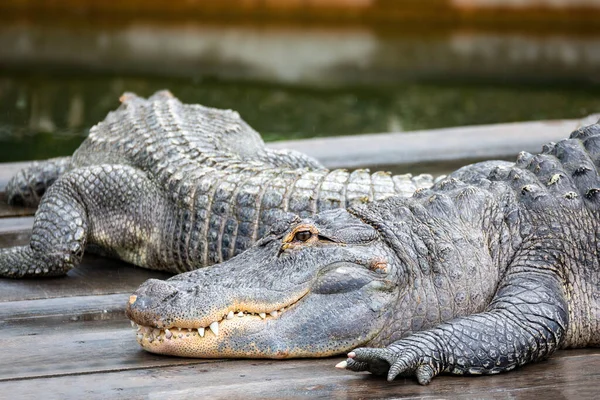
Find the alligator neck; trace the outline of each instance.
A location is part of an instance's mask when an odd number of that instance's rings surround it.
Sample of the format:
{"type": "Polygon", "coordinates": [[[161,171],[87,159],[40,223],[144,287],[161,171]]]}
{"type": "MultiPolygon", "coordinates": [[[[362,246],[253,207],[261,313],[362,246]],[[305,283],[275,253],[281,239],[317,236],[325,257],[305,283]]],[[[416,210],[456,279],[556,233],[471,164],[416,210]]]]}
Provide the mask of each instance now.
{"type": "Polygon", "coordinates": [[[411,198],[405,199],[394,197],[382,202],[351,208],[350,212],[375,228],[389,248],[395,265],[393,278],[406,290],[399,293],[396,303],[382,318],[387,321],[382,330],[368,345],[376,345],[395,340],[419,331],[430,328],[446,320],[483,311],[495,292],[497,283],[506,267],[501,249],[506,249],[505,243],[498,242],[506,238],[506,231],[496,223],[504,216],[495,195],[483,189],[456,181],[441,182],[432,190],[420,190],[411,198]],[[419,306],[407,306],[415,303],[419,306]],[[490,245],[495,240],[495,246],[490,245]]]}

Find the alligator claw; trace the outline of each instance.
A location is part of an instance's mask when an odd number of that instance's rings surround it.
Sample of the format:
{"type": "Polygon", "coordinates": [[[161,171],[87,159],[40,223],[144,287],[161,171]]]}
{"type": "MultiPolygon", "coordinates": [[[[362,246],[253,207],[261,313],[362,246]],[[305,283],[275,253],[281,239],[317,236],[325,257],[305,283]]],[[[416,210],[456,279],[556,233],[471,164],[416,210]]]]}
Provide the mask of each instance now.
{"type": "Polygon", "coordinates": [[[348,369],[356,372],[367,371],[375,375],[383,375],[387,374],[393,361],[390,356],[392,355],[388,350],[381,348],[359,348],[347,354],[348,356],[346,369],[348,369]]]}
{"type": "Polygon", "coordinates": [[[429,360],[429,357],[420,357],[417,352],[411,351],[393,351],[388,348],[358,348],[348,354],[345,368],[356,372],[367,371],[375,375],[387,375],[387,380],[391,381],[400,375],[404,376],[415,375],[420,385],[428,385],[437,374],[436,370],[429,360]]]}

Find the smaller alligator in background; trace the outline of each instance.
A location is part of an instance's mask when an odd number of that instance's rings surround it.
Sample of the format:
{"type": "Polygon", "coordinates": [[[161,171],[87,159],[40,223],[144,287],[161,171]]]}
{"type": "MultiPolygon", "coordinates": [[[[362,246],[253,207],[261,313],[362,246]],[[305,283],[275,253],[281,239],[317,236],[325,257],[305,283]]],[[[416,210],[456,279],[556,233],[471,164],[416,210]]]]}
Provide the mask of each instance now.
{"type": "Polygon", "coordinates": [[[90,130],[89,135],[72,157],[65,157],[34,164],[16,175],[7,186],[9,203],[34,206],[38,204],[30,245],[0,250],[0,277],[55,276],[64,274],[79,263],[86,248],[97,253],[118,258],[143,267],[176,273],[191,270],[226,260],[248,248],[278,221],[287,220],[293,215],[308,216],[318,212],[386,198],[393,195],[411,196],[415,189],[432,186],[433,179],[430,175],[412,176],[395,176],[382,172],[327,170],[315,160],[294,151],[267,150],[259,134],[242,120],[237,112],[183,104],[166,91],[157,93],[147,100],[131,94],[122,95],[120,108],[90,130]]]}
{"type": "Polygon", "coordinates": [[[252,248],[223,264],[178,275],[166,281],[148,280],[129,299],[127,314],[138,326],[137,341],[150,352],[191,357],[232,357],[277,358],[330,356],[350,351],[348,360],[338,364],[343,368],[386,375],[390,380],[399,375],[414,375],[420,384],[428,384],[437,374],[494,374],[551,356],[557,349],[600,345],[600,174],[600,124],[577,129],[570,138],[544,146],[541,154],[520,153],[515,163],[491,161],[463,167],[429,189],[417,191],[412,198],[393,197],[379,202],[320,213],[312,217],[295,219],[272,226],[271,231],[252,248]]]}

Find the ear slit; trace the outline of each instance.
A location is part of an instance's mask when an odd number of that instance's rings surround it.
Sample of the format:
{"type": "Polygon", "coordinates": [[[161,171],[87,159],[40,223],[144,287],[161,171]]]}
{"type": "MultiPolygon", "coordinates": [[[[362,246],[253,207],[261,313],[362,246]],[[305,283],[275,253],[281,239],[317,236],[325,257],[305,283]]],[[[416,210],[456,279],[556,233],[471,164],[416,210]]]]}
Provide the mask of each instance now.
{"type": "Polygon", "coordinates": [[[330,242],[334,243],[338,243],[339,242],[328,237],[324,236],[320,234],[317,236],[319,241],[330,242]]]}

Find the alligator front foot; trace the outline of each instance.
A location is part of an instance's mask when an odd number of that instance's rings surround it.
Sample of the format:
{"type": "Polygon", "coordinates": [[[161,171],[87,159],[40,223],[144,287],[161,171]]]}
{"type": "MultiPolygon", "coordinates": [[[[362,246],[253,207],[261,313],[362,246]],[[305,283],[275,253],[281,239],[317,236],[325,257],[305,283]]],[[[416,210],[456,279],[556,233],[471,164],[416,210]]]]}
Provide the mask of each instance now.
{"type": "Polygon", "coordinates": [[[422,385],[427,385],[442,369],[438,357],[434,355],[428,355],[429,351],[415,346],[410,343],[401,343],[404,341],[399,341],[386,348],[358,348],[348,354],[348,359],[335,366],[339,368],[345,368],[356,372],[367,371],[375,375],[387,375],[387,380],[392,381],[398,376],[416,376],[418,381],[422,385]]]}

